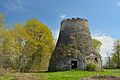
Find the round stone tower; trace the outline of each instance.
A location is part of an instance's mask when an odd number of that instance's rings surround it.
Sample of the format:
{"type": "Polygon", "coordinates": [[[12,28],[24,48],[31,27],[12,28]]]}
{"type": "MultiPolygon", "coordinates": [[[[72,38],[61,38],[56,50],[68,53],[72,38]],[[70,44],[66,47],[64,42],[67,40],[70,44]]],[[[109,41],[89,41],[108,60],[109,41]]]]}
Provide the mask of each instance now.
{"type": "Polygon", "coordinates": [[[55,49],[52,55],[50,60],[49,65],[48,71],[58,71],[65,70],[76,69],[80,69],[84,70],[86,68],[86,64],[89,63],[93,63],[97,65],[99,68],[100,64],[100,56],[97,54],[96,53],[94,49],[93,50],[93,45],[92,40],[88,26],[88,20],[79,18],[74,18],[70,19],[66,19],[61,22],[61,27],[59,35],[58,41],[56,45],[55,49]]]}

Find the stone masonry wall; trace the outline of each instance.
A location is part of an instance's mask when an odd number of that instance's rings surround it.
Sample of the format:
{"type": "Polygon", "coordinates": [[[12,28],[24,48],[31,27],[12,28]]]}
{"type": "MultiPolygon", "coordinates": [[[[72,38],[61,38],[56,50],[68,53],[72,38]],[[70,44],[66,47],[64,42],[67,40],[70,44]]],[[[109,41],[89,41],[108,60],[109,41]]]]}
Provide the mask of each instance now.
{"type": "Polygon", "coordinates": [[[48,71],[53,71],[66,70],[70,70],[71,68],[71,61],[77,61],[77,69],[82,69],[83,71],[86,67],[86,63],[87,65],[90,61],[91,62],[97,65],[98,68],[100,65],[99,60],[100,62],[100,56],[96,54],[95,50],[93,49],[93,45],[91,36],[90,31],[88,27],[88,20],[79,18],[73,18],[71,19],[66,19],[61,22],[61,27],[59,35],[58,42],[57,41],[56,47],[52,55],[50,60],[49,67],[48,71]]]}

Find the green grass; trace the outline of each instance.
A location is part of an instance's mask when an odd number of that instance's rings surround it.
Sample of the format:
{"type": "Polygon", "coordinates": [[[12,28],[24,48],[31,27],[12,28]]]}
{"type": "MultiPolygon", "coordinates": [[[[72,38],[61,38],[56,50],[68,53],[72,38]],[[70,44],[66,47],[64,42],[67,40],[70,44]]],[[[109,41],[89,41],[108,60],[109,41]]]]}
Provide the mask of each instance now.
{"type": "Polygon", "coordinates": [[[4,74],[6,75],[0,75],[0,80],[13,80],[14,79],[13,75],[9,74],[4,74]]]}
{"type": "MultiPolygon", "coordinates": [[[[109,76],[119,76],[120,78],[120,70],[116,69],[118,70],[114,70],[110,69],[112,70],[104,70],[97,72],[82,71],[73,70],[69,71],[55,72],[48,72],[34,73],[30,73],[30,75],[33,75],[36,79],[41,80],[80,80],[80,78],[94,76],[98,75],[109,76]]],[[[0,76],[0,80],[10,80],[14,79],[14,78],[16,74],[17,73],[12,73],[14,74],[2,75],[0,76]]],[[[27,74],[28,77],[29,73],[25,73],[23,74],[24,73],[19,73],[20,75],[24,75],[25,76],[27,74]]]]}
{"type": "Polygon", "coordinates": [[[37,74],[36,73],[37,77],[41,77],[41,75],[43,79],[44,78],[46,80],[80,80],[80,78],[94,76],[100,75],[107,76],[119,76],[120,78],[120,70],[104,70],[97,72],[82,71],[80,71],[72,70],[74,71],[69,71],[57,72],[53,72],[41,73],[37,74]]]}

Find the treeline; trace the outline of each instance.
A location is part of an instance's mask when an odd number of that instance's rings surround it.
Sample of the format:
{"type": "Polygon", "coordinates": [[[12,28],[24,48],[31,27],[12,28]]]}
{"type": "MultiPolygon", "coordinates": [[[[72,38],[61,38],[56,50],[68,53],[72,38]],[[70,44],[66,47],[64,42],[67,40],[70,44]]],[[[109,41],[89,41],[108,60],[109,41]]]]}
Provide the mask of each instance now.
{"type": "Polygon", "coordinates": [[[23,25],[17,23],[11,28],[10,29],[6,28],[5,27],[4,21],[4,17],[1,13],[0,15],[0,68],[8,69],[23,72],[34,71],[47,70],[48,65],[50,57],[53,51],[54,47],[55,46],[53,37],[50,29],[44,24],[35,19],[31,19],[26,21],[23,25]]]}
{"type": "Polygon", "coordinates": [[[113,50],[113,54],[112,52],[111,54],[107,56],[106,62],[107,62],[105,66],[103,67],[110,69],[114,69],[112,68],[116,69],[120,69],[120,40],[116,40],[115,42],[114,40],[113,48],[114,46],[113,50]]]}
{"type": "MultiPolygon", "coordinates": [[[[11,70],[13,70],[21,72],[32,72],[30,71],[37,72],[42,70],[46,70],[48,69],[49,61],[50,58],[55,46],[54,40],[50,29],[44,24],[43,24],[37,20],[36,19],[32,19],[28,20],[21,25],[22,24],[15,23],[13,27],[9,28],[9,29],[5,26],[4,15],[0,14],[0,68],[11,70]]],[[[102,44],[99,40],[93,39],[93,44],[94,48],[96,51],[99,56],[99,54],[100,48],[102,44]]]]}

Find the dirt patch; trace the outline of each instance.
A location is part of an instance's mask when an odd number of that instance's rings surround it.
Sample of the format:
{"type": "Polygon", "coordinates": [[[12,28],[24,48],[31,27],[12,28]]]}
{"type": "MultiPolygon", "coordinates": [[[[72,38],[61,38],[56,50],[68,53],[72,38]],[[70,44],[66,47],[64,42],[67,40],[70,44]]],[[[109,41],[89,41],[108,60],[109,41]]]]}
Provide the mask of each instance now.
{"type": "Polygon", "coordinates": [[[120,77],[110,76],[93,76],[95,77],[83,78],[79,80],[120,80],[120,77]]]}
{"type": "Polygon", "coordinates": [[[33,75],[29,73],[17,73],[14,75],[14,79],[12,80],[37,80],[39,79],[35,79],[37,78],[33,75]]]}

